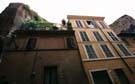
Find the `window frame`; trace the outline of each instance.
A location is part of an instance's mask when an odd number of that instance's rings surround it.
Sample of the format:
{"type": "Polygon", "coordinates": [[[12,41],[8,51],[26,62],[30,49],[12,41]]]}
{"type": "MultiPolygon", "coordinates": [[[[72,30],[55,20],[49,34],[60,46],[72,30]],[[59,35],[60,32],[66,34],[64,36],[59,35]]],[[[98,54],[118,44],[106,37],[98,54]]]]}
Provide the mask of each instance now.
{"type": "Polygon", "coordinates": [[[94,46],[91,44],[84,44],[83,47],[84,53],[85,51],[86,59],[91,60],[95,60],[99,59],[99,55],[98,55],[96,50],[94,46]],[[85,45],[91,45],[97,57],[95,58],[90,58],[88,55],[85,45]]]}
{"type": "Polygon", "coordinates": [[[99,44],[100,48],[100,49],[104,55],[105,58],[108,59],[112,58],[116,58],[116,57],[113,51],[108,44],[99,44]],[[101,45],[106,45],[110,51],[112,53],[113,57],[108,57],[102,48],[101,45]]]}
{"type": "Polygon", "coordinates": [[[97,41],[104,41],[104,39],[100,33],[101,32],[96,31],[92,31],[92,33],[96,40],[97,41]],[[99,34],[97,36],[93,33],[99,34]],[[97,37],[98,37],[98,38],[97,39],[97,37]],[[98,40],[98,39],[99,39],[100,40],[98,40]]]}
{"type": "Polygon", "coordinates": [[[25,44],[24,48],[29,50],[33,50],[37,48],[38,40],[38,38],[36,37],[28,37],[26,40],[26,44],[25,44]],[[31,49],[28,49],[27,46],[30,38],[35,38],[36,40],[35,47],[31,49]]]}
{"type": "Polygon", "coordinates": [[[99,28],[103,28],[101,24],[99,22],[101,21],[96,21],[97,25],[98,23],[99,28]]]}
{"type": "Polygon", "coordinates": [[[83,28],[83,25],[81,20],[75,20],[76,27],[79,28],[83,28]]]}
{"type": "Polygon", "coordinates": [[[93,24],[97,27],[94,28],[100,28],[100,27],[97,22],[98,21],[92,20],[93,24]]]}
{"type": "Polygon", "coordinates": [[[123,43],[121,43],[123,44],[120,43],[116,44],[116,45],[118,49],[122,55],[122,56],[126,57],[131,57],[132,55],[132,54],[123,43]],[[126,56],[123,52],[119,47],[118,44],[123,46],[127,51],[130,55],[128,55],[126,56]]]}
{"type": "MultiPolygon", "coordinates": [[[[56,84],[58,84],[58,66],[56,65],[46,65],[48,66],[44,66],[44,67],[43,71],[44,69],[43,76],[44,76],[43,79],[43,84],[45,84],[45,75],[46,77],[45,72],[46,69],[45,68],[48,68],[48,71],[50,67],[51,68],[55,68],[56,70],[56,75],[55,73],[56,77],[56,84]]],[[[52,73],[51,71],[50,73],[52,73]]],[[[51,70],[53,69],[50,69],[51,70]]],[[[49,73],[49,75],[50,75],[50,74],[49,73]]]]}
{"type": "Polygon", "coordinates": [[[118,35],[115,35],[112,31],[108,31],[106,32],[111,41],[120,41],[118,37],[116,36],[118,35]],[[111,33],[113,34],[113,37],[108,34],[111,33]],[[113,40],[115,36],[115,39],[118,39],[116,40],[113,40]]]}
{"type": "Polygon", "coordinates": [[[85,21],[88,28],[93,28],[91,29],[97,28],[99,27],[95,27],[97,26],[92,22],[95,20],[87,20],[85,21]],[[90,24],[89,26],[88,21],[90,21],[93,27],[90,27],[90,24]]]}
{"type": "Polygon", "coordinates": [[[104,28],[109,28],[109,26],[103,21],[99,21],[99,23],[102,27],[102,28],[106,29],[104,28]]]}
{"type": "Polygon", "coordinates": [[[68,49],[76,49],[77,47],[77,45],[74,38],[72,37],[66,37],[66,45],[68,49]],[[71,40],[72,38],[72,42],[71,40]],[[70,39],[70,40],[69,41],[69,39],[70,39]],[[68,42],[69,42],[69,43],[68,44],[68,42]],[[69,45],[70,45],[70,46],[69,47],[69,45]]]}
{"type": "Polygon", "coordinates": [[[109,77],[113,84],[115,84],[112,76],[110,72],[112,70],[108,70],[107,68],[103,68],[99,69],[96,69],[87,71],[89,72],[90,79],[91,77],[92,84],[95,84],[94,79],[92,73],[92,72],[101,71],[106,71],[109,77]]]}
{"type": "Polygon", "coordinates": [[[119,54],[124,58],[135,57],[135,55],[133,55],[123,43],[119,43],[115,44],[113,44],[116,49],[117,49],[119,54]],[[121,44],[126,48],[131,55],[129,56],[125,56],[123,52],[121,51],[117,45],[117,44],[121,44]]]}
{"type": "Polygon", "coordinates": [[[88,33],[86,32],[88,31],[78,31],[78,34],[80,38],[81,43],[82,42],[86,42],[91,41],[91,40],[88,33]],[[83,41],[81,36],[80,32],[85,32],[88,38],[88,41],[83,41]]]}

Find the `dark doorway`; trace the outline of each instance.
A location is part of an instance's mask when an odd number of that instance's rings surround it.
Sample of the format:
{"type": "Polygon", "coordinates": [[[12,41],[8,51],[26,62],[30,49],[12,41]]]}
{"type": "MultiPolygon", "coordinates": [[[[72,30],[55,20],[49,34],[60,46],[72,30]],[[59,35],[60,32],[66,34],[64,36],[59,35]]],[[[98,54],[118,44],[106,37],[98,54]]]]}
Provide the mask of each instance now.
{"type": "Polygon", "coordinates": [[[115,72],[119,79],[121,83],[122,84],[131,84],[127,77],[122,69],[115,69],[115,72]]]}
{"type": "Polygon", "coordinates": [[[95,84],[113,84],[106,70],[102,71],[99,71],[91,72],[93,77],[94,83],[95,84]]]}
{"type": "Polygon", "coordinates": [[[44,69],[44,84],[57,84],[57,67],[55,66],[45,66],[44,69]]]}
{"type": "Polygon", "coordinates": [[[2,82],[0,82],[0,84],[8,84],[8,82],[6,81],[2,82]]]}

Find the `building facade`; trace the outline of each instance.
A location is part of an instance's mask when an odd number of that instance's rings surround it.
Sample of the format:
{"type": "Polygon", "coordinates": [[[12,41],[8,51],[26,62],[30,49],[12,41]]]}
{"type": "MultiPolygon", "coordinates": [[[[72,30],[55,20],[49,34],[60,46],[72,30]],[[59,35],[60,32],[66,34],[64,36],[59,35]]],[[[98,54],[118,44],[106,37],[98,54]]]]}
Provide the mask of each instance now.
{"type": "Polygon", "coordinates": [[[17,36],[11,41],[11,45],[7,47],[4,52],[1,53],[2,57],[2,61],[0,64],[0,84],[88,84],[88,81],[82,66],[80,55],[78,49],[76,45],[76,41],[74,37],[74,31],[70,30],[49,31],[43,30],[18,30],[13,33],[17,36]]]}
{"type": "Polygon", "coordinates": [[[135,36],[134,38],[135,34],[133,33],[122,33],[118,34],[118,37],[121,38],[121,39],[125,44],[131,53],[132,52],[135,56],[135,46],[134,41],[135,43],[135,36]]]}
{"type": "MultiPolygon", "coordinates": [[[[36,28],[32,29],[19,29],[14,32],[12,32],[11,37],[7,37],[3,38],[1,36],[0,43],[0,84],[135,84],[135,56],[132,52],[135,48],[127,48],[123,41],[115,34],[112,30],[104,21],[104,17],[86,16],[68,15],[68,25],[64,25],[64,28],[58,28],[58,30],[44,30],[47,28],[40,29],[36,28]]],[[[134,45],[134,42],[131,44],[134,45]]],[[[120,36],[123,37],[125,36],[120,36]]]]}
{"type": "Polygon", "coordinates": [[[71,23],[75,32],[75,35],[80,53],[83,66],[84,69],[90,84],[135,84],[135,56],[129,51],[125,45],[122,40],[120,40],[117,36],[112,30],[104,21],[104,17],[83,16],[72,15],[68,15],[67,17],[69,22],[71,23]]]}

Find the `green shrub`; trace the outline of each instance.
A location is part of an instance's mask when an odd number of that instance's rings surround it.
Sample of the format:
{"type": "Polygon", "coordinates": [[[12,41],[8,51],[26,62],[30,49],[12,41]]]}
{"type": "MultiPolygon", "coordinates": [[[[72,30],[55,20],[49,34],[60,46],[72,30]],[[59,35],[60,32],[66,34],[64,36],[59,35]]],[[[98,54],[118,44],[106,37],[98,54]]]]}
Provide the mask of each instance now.
{"type": "Polygon", "coordinates": [[[53,23],[40,21],[28,20],[29,21],[25,21],[22,25],[21,28],[26,29],[28,29],[33,28],[31,29],[39,28],[43,28],[48,27],[50,31],[52,28],[53,30],[53,23]]]}

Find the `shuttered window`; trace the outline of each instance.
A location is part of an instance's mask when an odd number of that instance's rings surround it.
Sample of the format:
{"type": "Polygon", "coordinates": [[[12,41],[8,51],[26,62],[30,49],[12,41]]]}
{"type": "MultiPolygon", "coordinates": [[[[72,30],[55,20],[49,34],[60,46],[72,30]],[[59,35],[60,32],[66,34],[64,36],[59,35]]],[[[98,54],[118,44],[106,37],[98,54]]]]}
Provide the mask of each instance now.
{"type": "Polygon", "coordinates": [[[86,50],[89,58],[92,59],[97,58],[97,56],[92,46],[93,45],[85,45],[86,50]]]}
{"type": "Polygon", "coordinates": [[[33,38],[29,38],[28,43],[27,41],[26,49],[34,49],[36,45],[37,38],[31,37],[33,38]]]}
{"type": "Polygon", "coordinates": [[[87,32],[81,31],[80,34],[82,41],[89,41],[89,39],[86,33],[87,32]]]}
{"type": "Polygon", "coordinates": [[[113,57],[113,55],[111,51],[110,50],[107,45],[101,45],[101,47],[108,58],[109,57],[113,57]]]}
{"type": "Polygon", "coordinates": [[[83,26],[80,20],[76,20],[75,22],[76,22],[77,27],[82,28],[83,26]]]}
{"type": "Polygon", "coordinates": [[[67,40],[67,47],[70,48],[77,48],[76,44],[73,38],[69,37],[65,40],[67,40]]]}
{"type": "Polygon", "coordinates": [[[107,32],[109,36],[110,36],[113,41],[118,41],[118,38],[111,32],[107,32]]]}
{"type": "Polygon", "coordinates": [[[103,29],[104,28],[108,28],[106,24],[103,22],[99,22],[103,29]]]}
{"type": "Polygon", "coordinates": [[[103,41],[103,39],[99,33],[100,32],[94,31],[93,33],[97,40],[98,41],[103,41]]]}
{"type": "Polygon", "coordinates": [[[96,21],[92,21],[96,28],[100,28],[97,22],[96,21]]]}
{"type": "Polygon", "coordinates": [[[130,56],[131,55],[127,49],[121,44],[117,44],[117,45],[121,51],[122,51],[125,56],[130,56]]]}

